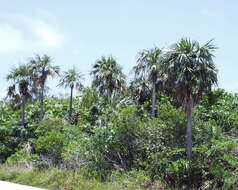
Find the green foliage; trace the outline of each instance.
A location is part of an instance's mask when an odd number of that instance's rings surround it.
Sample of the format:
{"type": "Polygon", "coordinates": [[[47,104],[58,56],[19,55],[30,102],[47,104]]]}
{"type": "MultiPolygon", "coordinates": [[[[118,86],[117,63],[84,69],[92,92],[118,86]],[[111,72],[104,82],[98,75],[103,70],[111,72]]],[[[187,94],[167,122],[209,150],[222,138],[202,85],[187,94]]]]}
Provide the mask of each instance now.
{"type": "Polygon", "coordinates": [[[92,130],[92,134],[87,134],[79,133],[78,139],[68,144],[70,146],[66,148],[68,153],[73,153],[74,157],[79,159],[77,161],[85,162],[86,159],[91,168],[105,170],[119,169],[120,168],[126,170],[132,167],[140,154],[139,150],[141,145],[138,141],[138,137],[143,134],[143,129],[140,128],[139,122],[139,118],[136,113],[138,113],[137,106],[130,107],[124,108],[119,112],[111,112],[101,116],[97,123],[97,126],[92,130]],[[134,121],[138,120],[138,122],[134,121]]]}
{"type": "Polygon", "coordinates": [[[48,132],[43,136],[41,136],[37,139],[36,144],[36,152],[42,155],[49,157],[53,162],[57,164],[58,163],[61,161],[61,155],[64,147],[68,142],[68,140],[66,136],[65,135],[53,130],[48,132]]]}
{"type": "Polygon", "coordinates": [[[9,122],[8,124],[7,124],[0,126],[0,162],[5,161],[6,158],[12,154],[17,150],[18,146],[25,142],[28,134],[27,130],[22,126],[12,125],[11,126],[9,122]]]}
{"type": "Polygon", "coordinates": [[[213,120],[215,121],[217,126],[220,126],[222,132],[228,135],[232,135],[235,136],[237,135],[238,123],[238,98],[237,94],[232,94],[228,93],[223,90],[219,89],[210,93],[208,96],[203,99],[200,106],[198,106],[197,111],[200,115],[198,116],[203,120],[213,120]]]}
{"type": "MultiPolygon", "coordinates": [[[[159,178],[164,180],[169,186],[185,188],[191,187],[196,189],[200,187],[206,186],[206,182],[207,183],[216,188],[227,187],[227,189],[233,189],[237,184],[235,180],[233,180],[237,178],[236,167],[237,169],[237,159],[233,152],[237,145],[236,143],[222,136],[217,134],[216,131],[210,131],[210,134],[206,134],[207,130],[195,130],[196,135],[194,136],[196,144],[194,144],[194,158],[192,161],[188,161],[185,156],[185,152],[184,148],[176,148],[176,146],[171,146],[170,148],[166,148],[164,151],[160,151],[152,152],[149,156],[146,164],[147,168],[146,170],[149,171],[150,176],[155,179],[159,178]]],[[[211,127],[211,124],[206,126],[207,127],[211,127]]]]}
{"type": "Polygon", "coordinates": [[[139,106],[129,106],[124,108],[120,108],[117,110],[112,110],[104,115],[104,113],[97,122],[97,126],[92,130],[92,134],[85,135],[81,130],[79,133],[73,132],[79,136],[75,140],[70,142],[64,155],[66,160],[75,159],[72,165],[85,166],[85,162],[92,168],[96,170],[106,171],[106,173],[116,169],[119,170],[129,170],[132,168],[143,168],[149,154],[161,151],[165,151],[166,147],[179,146],[179,141],[185,137],[180,135],[183,130],[182,126],[184,122],[184,114],[171,106],[161,106],[161,113],[160,115],[161,119],[150,119],[149,115],[139,106]],[[174,119],[178,115],[178,120],[174,119]],[[175,133],[176,138],[172,138],[175,133]]]}
{"type": "Polygon", "coordinates": [[[35,133],[39,136],[45,135],[47,132],[51,131],[55,131],[61,133],[65,130],[71,126],[67,123],[68,122],[61,119],[55,118],[56,119],[52,118],[54,119],[48,119],[40,122],[38,125],[37,130],[36,128],[35,133]]]}
{"type": "Polygon", "coordinates": [[[98,103],[100,97],[95,88],[87,88],[83,90],[82,101],[81,106],[82,104],[82,107],[90,109],[92,107],[98,103]]]}
{"type": "Polygon", "coordinates": [[[4,167],[11,167],[11,171],[6,174],[0,168],[0,179],[10,180],[36,186],[48,188],[58,187],[66,189],[88,188],[115,189],[142,189],[147,188],[156,189],[176,189],[197,188],[234,189],[237,185],[237,146],[236,142],[237,130],[237,96],[225,92],[221,90],[214,91],[207,96],[195,107],[193,125],[193,137],[194,157],[192,161],[187,161],[184,147],[185,139],[186,116],[180,107],[163,94],[158,94],[159,101],[157,118],[151,118],[149,110],[150,104],[134,105],[130,99],[122,96],[112,97],[99,96],[94,89],[85,89],[83,96],[75,99],[74,114],[78,114],[77,119],[77,124],[73,125],[68,122],[66,117],[67,113],[68,100],[60,98],[49,98],[45,99],[46,107],[46,120],[38,122],[38,102],[29,103],[26,109],[27,120],[30,120],[26,128],[19,125],[19,111],[14,111],[6,104],[2,104],[0,116],[0,143],[1,157],[2,163],[7,159],[4,167]],[[66,171],[51,168],[54,166],[66,169],[66,171]],[[157,184],[156,180],[163,181],[166,185],[157,184]],[[25,150],[28,143],[30,152],[25,150]],[[72,178],[65,181],[65,176],[72,178]],[[37,169],[30,171],[32,167],[37,169]],[[83,183],[74,182],[79,180],[83,183]]]}
{"type": "Polygon", "coordinates": [[[178,109],[177,109],[173,106],[171,104],[167,103],[168,104],[163,104],[158,107],[158,118],[164,122],[164,124],[162,128],[160,128],[161,132],[161,133],[165,139],[166,146],[171,147],[180,147],[178,148],[184,147],[186,126],[186,120],[185,115],[182,110],[178,109]]]}
{"type": "Polygon", "coordinates": [[[20,166],[31,167],[39,158],[40,157],[36,154],[32,154],[28,153],[24,150],[22,150],[24,149],[20,150],[16,152],[9,157],[8,158],[6,161],[6,164],[11,166],[15,166],[13,165],[20,167],[20,166]]]}

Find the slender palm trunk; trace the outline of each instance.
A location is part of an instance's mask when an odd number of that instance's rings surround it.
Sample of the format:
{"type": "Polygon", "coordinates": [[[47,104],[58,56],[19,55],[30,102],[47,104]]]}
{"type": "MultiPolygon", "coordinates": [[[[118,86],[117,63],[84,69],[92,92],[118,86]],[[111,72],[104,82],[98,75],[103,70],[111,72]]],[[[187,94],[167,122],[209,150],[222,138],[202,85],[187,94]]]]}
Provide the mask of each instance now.
{"type": "Polygon", "coordinates": [[[156,83],[157,82],[153,81],[152,88],[152,108],[151,113],[152,117],[155,117],[156,111],[156,83]]]}
{"type": "Polygon", "coordinates": [[[22,112],[21,117],[22,121],[22,125],[25,126],[25,116],[26,102],[26,97],[27,96],[23,95],[22,100],[22,112]]]}
{"type": "Polygon", "coordinates": [[[190,161],[192,158],[192,127],[193,121],[192,117],[193,111],[193,101],[191,97],[188,103],[187,110],[187,124],[186,139],[186,147],[187,157],[190,161]]]}
{"type": "Polygon", "coordinates": [[[40,97],[40,121],[42,121],[44,117],[44,86],[41,87],[41,91],[40,94],[41,92],[40,97]]]}
{"type": "Polygon", "coordinates": [[[69,117],[71,120],[72,114],[72,109],[73,95],[73,85],[71,88],[70,100],[69,107],[69,117]]]}

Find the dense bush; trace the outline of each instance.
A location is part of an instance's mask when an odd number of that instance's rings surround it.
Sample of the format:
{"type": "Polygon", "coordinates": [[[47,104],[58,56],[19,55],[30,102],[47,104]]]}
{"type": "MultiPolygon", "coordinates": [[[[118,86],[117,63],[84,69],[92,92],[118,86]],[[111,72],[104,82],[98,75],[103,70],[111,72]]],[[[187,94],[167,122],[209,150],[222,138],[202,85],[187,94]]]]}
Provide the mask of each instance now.
{"type": "Polygon", "coordinates": [[[28,133],[27,129],[21,126],[7,124],[5,125],[0,125],[0,163],[5,161],[7,157],[14,153],[21,145],[23,143],[27,140],[28,133]]]}
{"type": "Polygon", "coordinates": [[[46,158],[51,158],[49,159],[53,161],[53,164],[57,164],[61,162],[61,157],[64,146],[66,145],[68,141],[67,137],[63,134],[60,133],[53,130],[48,132],[43,136],[39,137],[36,142],[36,152],[42,156],[46,156],[46,158]]]}
{"type": "Polygon", "coordinates": [[[51,131],[55,131],[61,133],[62,133],[68,128],[70,128],[70,124],[68,122],[61,119],[55,118],[51,119],[48,119],[44,120],[38,124],[38,125],[35,131],[34,132],[37,137],[43,136],[44,135],[48,132],[51,131]]]}
{"type": "Polygon", "coordinates": [[[209,143],[200,145],[194,148],[194,158],[191,162],[186,159],[185,150],[183,149],[168,149],[165,151],[154,153],[150,155],[148,160],[147,166],[147,170],[153,178],[158,179],[158,178],[162,179],[171,186],[176,187],[182,187],[186,188],[189,187],[197,189],[206,185],[210,183],[210,187],[227,187],[227,189],[232,189],[237,186],[237,182],[235,180],[237,177],[236,171],[237,165],[237,158],[232,154],[232,150],[236,145],[231,141],[224,139],[220,139],[218,140],[214,140],[209,143]]]}
{"type": "MultiPolygon", "coordinates": [[[[212,92],[202,100],[200,104],[195,107],[193,124],[193,160],[186,160],[185,143],[186,117],[180,105],[159,93],[158,97],[157,118],[151,118],[149,111],[150,103],[146,102],[142,105],[136,105],[129,99],[122,96],[114,97],[99,96],[94,89],[86,89],[81,97],[76,98],[73,112],[74,120],[70,120],[66,117],[68,100],[53,98],[46,99],[46,119],[38,123],[38,113],[37,109],[38,103],[33,102],[27,106],[27,116],[28,122],[27,127],[21,127],[19,113],[6,104],[2,105],[0,125],[0,158],[2,162],[6,161],[7,166],[14,165],[31,167],[41,169],[56,167],[67,170],[63,171],[52,169],[52,184],[41,187],[62,187],[61,184],[66,184],[65,189],[73,188],[73,181],[66,182],[62,179],[67,175],[71,175],[73,180],[75,175],[92,180],[96,178],[98,185],[105,189],[107,185],[112,188],[115,180],[124,179],[114,188],[131,189],[155,188],[156,181],[161,181],[165,184],[157,187],[167,189],[172,188],[185,189],[190,188],[197,189],[201,188],[208,189],[234,189],[238,186],[237,181],[237,168],[238,164],[237,155],[237,145],[236,141],[238,122],[238,106],[237,95],[230,94],[221,90],[217,90],[212,92]],[[97,181],[107,181],[108,184],[101,184],[97,181]]],[[[29,169],[20,177],[14,176],[10,177],[0,173],[0,179],[14,179],[12,181],[41,186],[34,176],[41,176],[45,179],[45,171],[31,170],[29,174],[29,169]]],[[[90,186],[91,181],[86,186],[94,188],[94,185],[90,186]]],[[[84,185],[76,183],[79,188],[84,185]]]]}

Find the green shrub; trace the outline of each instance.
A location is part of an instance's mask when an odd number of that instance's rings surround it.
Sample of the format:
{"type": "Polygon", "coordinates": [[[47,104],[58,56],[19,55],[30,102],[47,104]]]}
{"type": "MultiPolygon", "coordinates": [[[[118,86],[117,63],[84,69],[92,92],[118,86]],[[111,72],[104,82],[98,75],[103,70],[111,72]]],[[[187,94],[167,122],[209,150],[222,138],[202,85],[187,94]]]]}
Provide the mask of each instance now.
{"type": "Polygon", "coordinates": [[[231,141],[224,138],[220,138],[217,140],[212,140],[208,143],[204,143],[200,145],[194,147],[193,152],[193,160],[189,162],[186,158],[185,149],[167,149],[161,152],[153,153],[148,157],[147,170],[152,178],[157,179],[159,178],[166,182],[170,186],[174,187],[187,188],[193,188],[197,189],[203,186],[207,183],[217,187],[217,188],[221,188],[225,186],[229,189],[233,189],[237,184],[234,179],[237,179],[237,175],[236,171],[238,162],[236,157],[232,153],[232,149],[238,145],[231,141]],[[226,182],[227,179],[230,182],[226,182]]]}
{"type": "Polygon", "coordinates": [[[93,129],[92,134],[85,134],[78,128],[74,129],[74,134],[78,134],[77,138],[70,142],[66,148],[64,155],[64,159],[72,166],[76,167],[89,166],[96,171],[101,171],[101,174],[105,173],[106,174],[113,170],[129,170],[133,168],[141,169],[146,167],[145,164],[148,159],[148,154],[165,151],[166,147],[181,147],[182,145],[177,142],[184,139],[184,134],[181,135],[184,128],[183,124],[184,122],[184,115],[181,111],[177,110],[171,106],[169,107],[164,106],[160,114],[160,118],[156,119],[152,119],[145,113],[141,113],[140,107],[134,106],[129,106],[127,107],[118,109],[101,116],[97,122],[97,126],[93,129]],[[177,117],[179,119],[173,119],[177,117]],[[79,133],[75,132],[77,130],[79,133]]]}
{"type": "Polygon", "coordinates": [[[69,123],[68,122],[61,119],[55,118],[51,119],[48,119],[44,120],[38,124],[37,129],[35,131],[36,135],[39,136],[45,135],[46,133],[53,130],[54,131],[61,133],[63,133],[66,129],[71,127],[69,123]]]}
{"type": "Polygon", "coordinates": [[[27,141],[28,137],[28,133],[27,129],[21,126],[13,125],[16,123],[10,123],[10,122],[6,124],[1,126],[0,124],[0,163],[5,161],[7,158],[8,157],[16,151],[17,151],[20,146],[27,141]]]}
{"type": "Polygon", "coordinates": [[[8,158],[6,161],[7,166],[8,165],[21,167],[20,166],[30,167],[34,166],[33,165],[39,158],[37,154],[32,154],[28,153],[23,150],[20,150],[16,152],[9,157],[8,158]]]}
{"type": "Polygon", "coordinates": [[[53,130],[52,131],[46,132],[47,133],[43,136],[41,136],[37,139],[36,144],[36,152],[51,159],[55,164],[60,163],[62,159],[62,153],[65,145],[66,146],[68,143],[68,138],[63,134],[53,130]]]}

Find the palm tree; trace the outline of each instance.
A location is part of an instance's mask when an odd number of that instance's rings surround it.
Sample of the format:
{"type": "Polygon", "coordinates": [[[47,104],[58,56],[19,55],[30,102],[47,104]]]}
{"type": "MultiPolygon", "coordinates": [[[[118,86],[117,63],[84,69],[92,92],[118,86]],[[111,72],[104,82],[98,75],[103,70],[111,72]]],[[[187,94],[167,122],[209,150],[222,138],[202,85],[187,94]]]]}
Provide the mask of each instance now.
{"type": "Polygon", "coordinates": [[[212,85],[217,84],[217,71],[215,65],[213,61],[213,52],[216,48],[210,41],[203,46],[201,46],[198,42],[187,39],[181,39],[178,43],[173,45],[170,50],[166,55],[165,60],[162,66],[163,74],[163,81],[164,87],[166,92],[180,102],[184,106],[187,117],[186,145],[187,158],[192,160],[192,121],[193,107],[205,94],[211,90],[212,85]]]}
{"type": "Polygon", "coordinates": [[[21,117],[22,121],[22,125],[25,126],[26,122],[25,121],[25,110],[27,102],[28,99],[31,98],[30,89],[29,84],[30,86],[30,76],[31,76],[28,65],[19,65],[19,67],[16,67],[12,69],[9,75],[7,75],[7,79],[8,81],[12,81],[13,85],[9,86],[7,96],[11,98],[16,102],[14,103],[21,103],[22,111],[21,117]],[[19,93],[16,92],[16,86],[18,86],[18,89],[19,93]]]}
{"type": "Polygon", "coordinates": [[[39,93],[40,105],[40,120],[43,120],[44,116],[44,97],[46,89],[46,83],[48,78],[51,77],[55,77],[55,75],[59,75],[60,70],[59,66],[53,66],[52,63],[52,58],[47,55],[43,55],[43,56],[36,55],[34,59],[33,57],[30,61],[30,66],[33,78],[34,89],[37,91],[36,89],[39,89],[39,93]]]}
{"type": "Polygon", "coordinates": [[[135,78],[134,80],[130,82],[129,90],[130,90],[132,97],[137,103],[141,105],[145,103],[145,102],[150,100],[151,95],[151,91],[150,89],[148,80],[147,80],[143,78],[135,78]]]}
{"type": "Polygon", "coordinates": [[[7,100],[8,99],[11,104],[12,109],[16,110],[20,107],[18,106],[21,105],[21,98],[19,94],[18,92],[17,94],[16,84],[14,84],[10,85],[7,89],[7,95],[5,99],[7,100]]]}
{"type": "Polygon", "coordinates": [[[148,80],[152,85],[152,108],[151,113],[152,117],[155,117],[156,107],[156,99],[157,87],[156,89],[157,82],[159,75],[159,66],[161,62],[162,54],[162,50],[156,47],[155,48],[148,50],[143,50],[143,51],[139,53],[139,57],[137,61],[137,65],[133,68],[135,73],[135,79],[139,79],[137,78],[143,79],[142,81],[148,80]]]}
{"type": "Polygon", "coordinates": [[[82,81],[83,77],[83,76],[74,66],[73,69],[68,70],[68,71],[63,73],[63,75],[62,75],[58,86],[62,86],[66,88],[68,88],[68,86],[71,90],[70,96],[69,113],[69,117],[71,120],[72,113],[72,109],[73,95],[73,91],[75,87],[78,91],[81,91],[83,89],[83,85],[81,81],[82,81]]]}
{"type": "Polygon", "coordinates": [[[122,68],[117,64],[116,60],[112,57],[102,57],[101,59],[97,60],[95,64],[93,65],[93,69],[91,73],[92,76],[93,74],[94,80],[93,78],[92,86],[96,88],[101,94],[106,94],[110,96],[123,91],[125,87],[125,76],[122,72],[122,68]]]}

